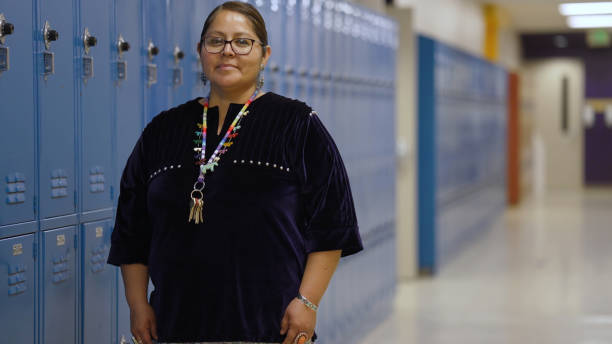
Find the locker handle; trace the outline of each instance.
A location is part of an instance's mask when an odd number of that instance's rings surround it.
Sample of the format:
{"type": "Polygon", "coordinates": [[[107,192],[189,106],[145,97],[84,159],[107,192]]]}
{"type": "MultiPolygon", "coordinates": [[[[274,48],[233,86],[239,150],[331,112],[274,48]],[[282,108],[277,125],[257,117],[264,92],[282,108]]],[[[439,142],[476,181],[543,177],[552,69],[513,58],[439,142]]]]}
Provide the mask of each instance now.
{"type": "MultiPolygon", "coordinates": [[[[45,47],[46,49],[50,49],[50,43],[59,39],[59,34],[56,30],[52,29],[48,21],[46,21],[43,30],[43,38],[45,42],[45,47]]],[[[52,74],[52,72],[53,68],[51,67],[50,66],[48,74],[52,74]]]]}
{"type": "Polygon", "coordinates": [[[129,51],[130,47],[129,43],[124,41],[119,43],[119,51],[124,52],[129,51]]]}
{"type": "Polygon", "coordinates": [[[159,54],[159,48],[153,44],[154,43],[150,40],[148,44],[147,50],[149,59],[150,61],[154,58],[153,57],[159,54]]]}
{"type": "Polygon", "coordinates": [[[176,45],[173,52],[174,60],[175,64],[178,64],[180,60],[182,60],[183,59],[185,55],[183,51],[177,46],[176,45]]]}
{"type": "Polygon", "coordinates": [[[89,36],[91,37],[87,37],[85,42],[87,46],[92,47],[97,45],[97,38],[93,36],[89,36]]]}
{"type": "Polygon", "coordinates": [[[56,30],[50,29],[46,34],[47,40],[51,42],[52,41],[57,41],[59,38],[59,34],[56,30]]]}
{"type": "Polygon", "coordinates": [[[6,22],[5,22],[3,23],[2,24],[0,37],[1,36],[11,35],[14,31],[14,25],[10,23],[6,22]]]}

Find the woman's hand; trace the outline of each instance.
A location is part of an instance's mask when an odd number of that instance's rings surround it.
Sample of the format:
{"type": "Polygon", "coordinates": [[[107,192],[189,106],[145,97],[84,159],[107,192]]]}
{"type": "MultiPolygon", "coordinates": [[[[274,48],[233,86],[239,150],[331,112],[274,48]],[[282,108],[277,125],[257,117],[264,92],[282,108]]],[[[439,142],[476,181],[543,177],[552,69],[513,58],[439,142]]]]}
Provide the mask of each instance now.
{"type": "Polygon", "coordinates": [[[153,309],[148,303],[142,303],[130,309],[130,317],[131,331],[134,337],[138,340],[138,344],[152,344],[152,338],[157,340],[156,321],[153,309]]]}
{"type": "Polygon", "coordinates": [[[299,333],[304,332],[308,334],[306,341],[310,340],[314,334],[316,322],[316,312],[306,306],[306,305],[296,298],[294,298],[287,308],[281,323],[281,330],[280,335],[288,334],[282,344],[292,344],[299,333]]]}

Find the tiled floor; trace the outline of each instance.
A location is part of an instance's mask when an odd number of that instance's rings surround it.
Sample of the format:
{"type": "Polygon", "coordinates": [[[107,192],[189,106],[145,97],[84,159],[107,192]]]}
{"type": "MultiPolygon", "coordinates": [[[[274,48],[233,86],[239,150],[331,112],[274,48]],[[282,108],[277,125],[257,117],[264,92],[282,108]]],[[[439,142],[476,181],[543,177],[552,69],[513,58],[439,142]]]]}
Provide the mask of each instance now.
{"type": "Polygon", "coordinates": [[[395,310],[388,320],[368,335],[361,344],[383,343],[456,344],[539,343],[570,343],[591,344],[612,343],[612,189],[580,192],[557,192],[540,201],[532,200],[526,202],[519,208],[508,210],[495,226],[478,241],[473,243],[434,277],[406,282],[399,286],[395,310]]]}

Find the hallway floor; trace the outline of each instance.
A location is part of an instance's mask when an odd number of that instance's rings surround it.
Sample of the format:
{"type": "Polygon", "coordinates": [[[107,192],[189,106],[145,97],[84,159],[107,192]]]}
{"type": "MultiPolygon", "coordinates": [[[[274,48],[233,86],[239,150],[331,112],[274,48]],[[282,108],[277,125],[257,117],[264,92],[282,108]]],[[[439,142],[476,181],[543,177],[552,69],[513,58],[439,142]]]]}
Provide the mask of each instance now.
{"type": "Polygon", "coordinates": [[[521,207],[509,209],[489,231],[449,263],[433,278],[425,278],[404,282],[398,287],[394,313],[359,344],[385,343],[460,344],[570,343],[591,344],[612,343],[612,189],[593,189],[582,192],[558,192],[543,199],[525,201],[521,207]]]}

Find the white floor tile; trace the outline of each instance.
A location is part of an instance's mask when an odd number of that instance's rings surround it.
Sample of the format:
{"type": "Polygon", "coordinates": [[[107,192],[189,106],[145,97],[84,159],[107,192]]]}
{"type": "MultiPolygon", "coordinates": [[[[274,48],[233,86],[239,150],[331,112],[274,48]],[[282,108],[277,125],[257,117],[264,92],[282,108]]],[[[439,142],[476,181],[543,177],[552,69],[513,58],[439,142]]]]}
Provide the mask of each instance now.
{"type": "Polygon", "coordinates": [[[394,314],[365,338],[360,344],[408,344],[467,343],[474,344],[555,343],[572,343],[589,344],[612,343],[612,189],[601,189],[582,192],[556,192],[541,200],[527,200],[521,207],[509,210],[488,232],[453,259],[434,278],[423,278],[399,285],[394,314]]]}

